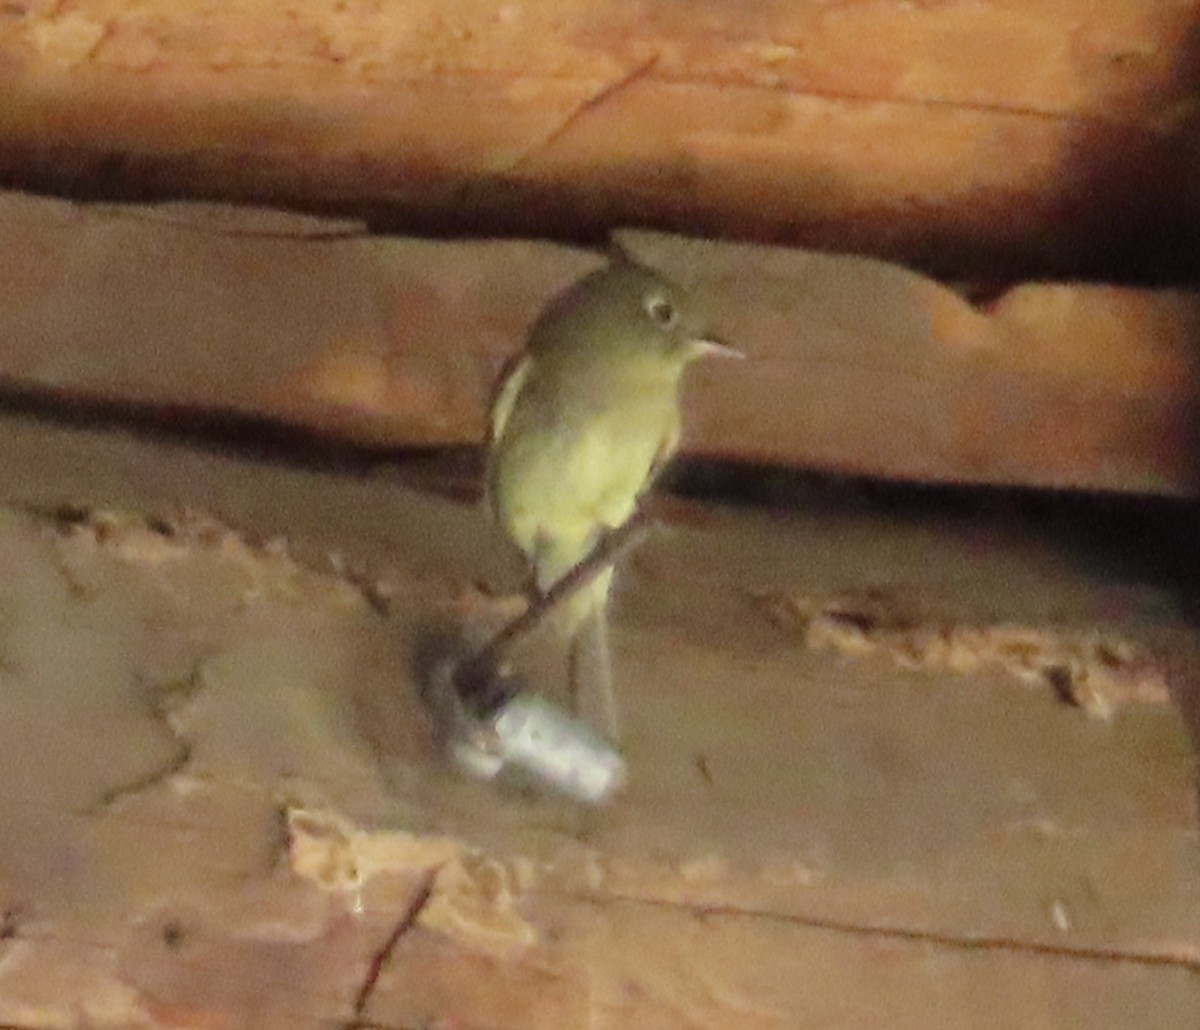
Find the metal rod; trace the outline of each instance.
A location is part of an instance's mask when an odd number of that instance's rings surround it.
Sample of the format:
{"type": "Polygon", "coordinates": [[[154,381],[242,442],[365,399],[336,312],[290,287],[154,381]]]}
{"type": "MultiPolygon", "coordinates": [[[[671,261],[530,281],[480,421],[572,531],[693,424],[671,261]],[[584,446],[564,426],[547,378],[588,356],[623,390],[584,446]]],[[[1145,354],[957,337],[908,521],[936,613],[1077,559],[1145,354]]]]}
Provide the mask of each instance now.
{"type": "Polygon", "coordinates": [[[480,687],[487,682],[508,648],[515,642],[539,626],[552,611],[592,581],[597,575],[643,539],[649,532],[648,518],[640,509],[625,523],[601,537],[591,552],[553,585],[546,593],[536,597],[522,614],[508,623],[478,651],[463,662],[453,676],[455,683],[464,696],[488,692],[480,687]]]}

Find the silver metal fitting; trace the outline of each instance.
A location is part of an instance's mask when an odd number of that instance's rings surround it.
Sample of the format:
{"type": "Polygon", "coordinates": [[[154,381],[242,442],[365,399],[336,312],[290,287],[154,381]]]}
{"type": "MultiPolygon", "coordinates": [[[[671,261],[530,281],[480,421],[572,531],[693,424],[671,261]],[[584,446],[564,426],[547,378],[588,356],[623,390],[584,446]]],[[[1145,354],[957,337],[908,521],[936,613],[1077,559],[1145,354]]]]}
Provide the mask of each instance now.
{"type": "Polygon", "coordinates": [[[585,723],[551,701],[522,689],[496,669],[490,700],[482,711],[460,692],[456,677],[460,663],[451,657],[436,663],[425,686],[425,695],[447,753],[462,770],[480,779],[495,780],[511,775],[586,804],[601,804],[622,788],[626,780],[626,764],[618,751],[585,723]]]}

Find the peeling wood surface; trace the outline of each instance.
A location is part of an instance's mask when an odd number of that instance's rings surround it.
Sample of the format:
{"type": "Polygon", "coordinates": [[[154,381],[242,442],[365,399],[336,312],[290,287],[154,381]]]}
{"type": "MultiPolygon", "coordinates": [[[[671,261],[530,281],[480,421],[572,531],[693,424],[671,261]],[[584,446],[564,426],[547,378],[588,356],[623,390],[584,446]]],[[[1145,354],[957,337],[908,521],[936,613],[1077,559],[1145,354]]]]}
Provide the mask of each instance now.
{"type": "MultiPolygon", "coordinates": [[[[244,435],[269,435],[271,422],[323,436],[391,447],[479,443],[492,380],[549,296],[603,260],[594,253],[519,240],[442,242],[366,236],[355,224],[206,206],[104,208],[0,194],[0,375],[7,404],[36,409],[71,397],[96,415],[144,405],[178,428],[231,415],[252,420],[244,435]]],[[[1023,284],[980,307],[921,275],[874,260],[625,231],[618,238],[634,255],[695,287],[710,310],[714,329],[749,355],[747,362],[701,364],[689,373],[684,453],[912,480],[1012,484],[1187,495],[1195,493],[1200,294],[1075,284],[1023,284]]]]}
{"type": "Polygon", "coordinates": [[[874,252],[953,272],[996,261],[1027,267],[1121,268],[1132,274],[1185,257],[1200,227],[1200,198],[1190,171],[1197,159],[1198,22],[1192,0],[1078,0],[918,4],[843,0],[623,4],[613,0],[373,4],[273,3],[198,6],[170,0],[77,0],[69,5],[23,0],[0,11],[0,63],[6,82],[0,121],[0,172],[11,181],[104,194],[268,199],[483,231],[584,233],[627,222],[874,252]]]}
{"type": "MultiPolygon", "coordinates": [[[[1193,753],[1178,713],[1161,696],[1120,698],[1109,719],[1061,703],[1050,688],[990,668],[902,670],[885,654],[817,651],[762,609],[763,594],[888,597],[914,619],[1121,634],[1158,664],[1197,730],[1196,634],[1177,615],[1179,599],[1144,568],[1008,516],[898,518],[865,510],[734,511],[682,506],[619,575],[614,634],[633,783],[613,807],[591,814],[462,782],[434,762],[409,671],[422,628],[481,577],[501,589],[517,572],[477,510],[412,492],[392,478],[252,461],[151,438],[4,416],[0,431],[0,751],[0,912],[0,1022],[24,1026],[505,1028],[974,1026],[1191,1030],[1200,1000],[1200,921],[1193,753]],[[386,611],[363,593],[375,583],[386,611]]],[[[1160,540],[1135,541],[1170,566],[1160,540]]]]}

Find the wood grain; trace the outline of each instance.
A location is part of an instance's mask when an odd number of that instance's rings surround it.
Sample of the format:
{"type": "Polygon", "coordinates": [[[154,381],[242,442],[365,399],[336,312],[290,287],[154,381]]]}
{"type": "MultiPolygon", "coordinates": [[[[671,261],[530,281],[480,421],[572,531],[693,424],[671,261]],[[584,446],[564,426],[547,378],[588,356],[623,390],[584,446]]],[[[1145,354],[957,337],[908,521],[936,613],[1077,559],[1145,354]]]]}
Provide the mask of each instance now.
{"type": "Polygon", "coordinates": [[[1119,578],[1102,555],[1083,563],[1070,543],[1011,517],[898,519],[893,511],[687,509],[621,568],[612,625],[632,782],[609,808],[589,812],[459,779],[435,761],[412,675],[412,654],[426,626],[482,574],[502,584],[503,557],[480,510],[415,493],[387,478],[319,472],[114,433],[2,417],[0,509],[1,718],[0,792],[0,926],[0,1022],[23,1026],[322,1028],[444,1026],[514,1030],[706,1027],[1086,1028],[1191,1030],[1199,989],[1194,753],[1178,713],[1160,700],[1122,702],[1107,722],[994,668],[900,670],[885,655],[816,652],[753,601],[761,590],[888,595],[915,624],[1021,622],[1052,632],[1111,630],[1192,666],[1172,687],[1196,701],[1196,633],[1173,616],[1169,591],[1140,575],[1119,578]],[[359,583],[390,583],[383,611],[365,601],[359,583]]]}
{"type": "Polygon", "coordinates": [[[762,0],[756,3],[586,0],[329,5],[309,0],[281,9],[266,0],[230,5],[80,0],[68,6],[24,0],[0,12],[0,60],[6,91],[0,118],[0,169],[9,181],[112,196],[201,196],[283,201],[368,214],[392,224],[579,236],[623,223],[871,252],[958,274],[969,266],[1147,270],[1196,242],[1200,196],[1195,185],[1198,40],[1195,6],[1185,0],[1074,0],[925,4],[762,0]]]}
{"type": "MultiPolygon", "coordinates": [[[[352,224],[206,206],[100,208],[0,195],[0,368],[6,402],[52,414],[221,429],[234,416],[252,438],[284,425],[324,438],[392,448],[480,443],[492,381],[542,305],[558,289],[605,260],[596,253],[525,241],[433,241],[368,236],[352,224]]],[[[1197,293],[1072,284],[1025,283],[983,306],[899,266],[855,257],[628,232],[618,235],[624,246],[646,262],[695,287],[717,333],[744,350],[750,360],[699,364],[686,382],[685,454],[927,482],[967,482],[1189,495],[1196,491],[1196,363],[1200,302],[1197,293]]]]}

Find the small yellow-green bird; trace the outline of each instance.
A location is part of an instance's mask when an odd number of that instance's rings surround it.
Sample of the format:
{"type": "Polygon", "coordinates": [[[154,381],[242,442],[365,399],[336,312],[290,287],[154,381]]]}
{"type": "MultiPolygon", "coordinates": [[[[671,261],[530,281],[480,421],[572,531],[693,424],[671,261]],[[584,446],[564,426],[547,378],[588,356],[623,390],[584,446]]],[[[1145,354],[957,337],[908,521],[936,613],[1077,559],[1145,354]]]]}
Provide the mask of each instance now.
{"type": "MultiPolygon", "coordinates": [[[[677,447],[681,431],[680,388],[686,365],[705,354],[740,354],[705,336],[686,291],[651,270],[622,257],[554,297],[531,328],[524,352],[501,378],[490,413],[491,430],[486,485],[492,515],[529,560],[538,592],[544,593],[587,556],[605,533],[623,525],[635,512],[639,499],[677,447]]],[[[620,735],[609,662],[606,607],[613,572],[610,566],[567,602],[557,618],[569,641],[569,695],[574,712],[615,744],[620,735]]]]}

